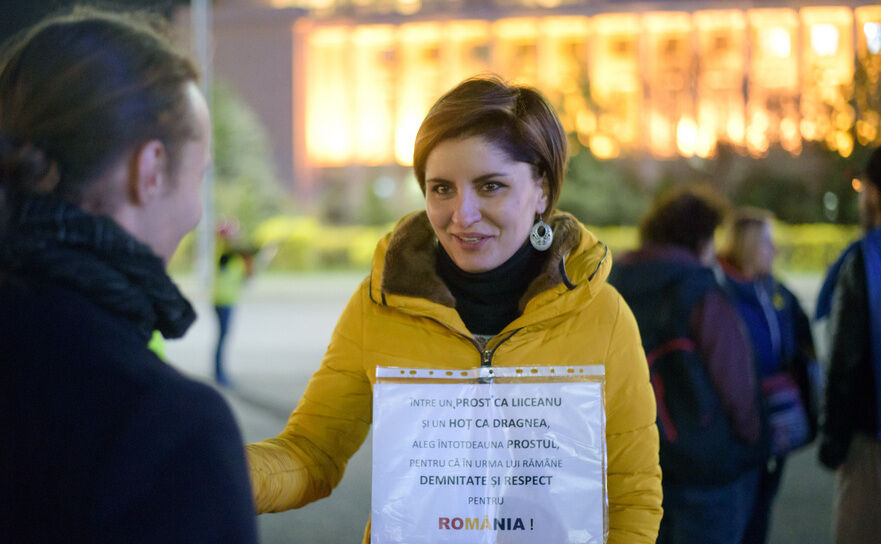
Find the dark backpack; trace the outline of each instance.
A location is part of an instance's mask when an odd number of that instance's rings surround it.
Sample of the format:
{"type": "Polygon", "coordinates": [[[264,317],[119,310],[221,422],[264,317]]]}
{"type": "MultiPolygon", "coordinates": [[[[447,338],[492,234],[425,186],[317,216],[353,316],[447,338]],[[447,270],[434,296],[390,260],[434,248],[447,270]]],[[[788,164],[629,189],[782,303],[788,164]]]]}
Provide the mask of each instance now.
{"type": "Polygon", "coordinates": [[[665,484],[720,485],[732,482],[746,470],[759,464],[763,458],[762,446],[750,446],[736,438],[702,359],[690,334],[690,317],[694,308],[711,289],[719,289],[710,269],[700,269],[673,283],[653,297],[645,297],[632,301],[627,298],[626,290],[621,292],[634,312],[641,332],[657,403],[657,423],[660,439],[660,463],[665,484]]]}

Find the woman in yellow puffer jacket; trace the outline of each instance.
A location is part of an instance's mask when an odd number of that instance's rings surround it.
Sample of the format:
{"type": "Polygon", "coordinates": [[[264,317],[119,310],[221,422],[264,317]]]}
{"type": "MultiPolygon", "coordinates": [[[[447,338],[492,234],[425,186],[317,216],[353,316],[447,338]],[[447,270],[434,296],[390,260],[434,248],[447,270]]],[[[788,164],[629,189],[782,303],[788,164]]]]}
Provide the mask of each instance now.
{"type": "MultiPolygon", "coordinates": [[[[562,183],[566,160],[566,136],[555,113],[537,91],[491,78],[472,78],[461,83],[435,103],[418,131],[413,167],[426,199],[426,210],[406,216],[376,247],[371,273],[351,298],[334,331],[325,357],[280,436],[247,447],[258,512],[276,512],[299,507],[328,495],[341,479],[347,462],[365,440],[372,420],[372,392],[377,366],[467,369],[477,366],[604,365],[610,543],[654,543],[661,518],[661,481],[655,413],[656,405],[635,320],[625,302],[606,281],[612,263],[607,247],[570,215],[553,211],[562,183]]],[[[369,524],[363,542],[369,542],[369,524]]]]}

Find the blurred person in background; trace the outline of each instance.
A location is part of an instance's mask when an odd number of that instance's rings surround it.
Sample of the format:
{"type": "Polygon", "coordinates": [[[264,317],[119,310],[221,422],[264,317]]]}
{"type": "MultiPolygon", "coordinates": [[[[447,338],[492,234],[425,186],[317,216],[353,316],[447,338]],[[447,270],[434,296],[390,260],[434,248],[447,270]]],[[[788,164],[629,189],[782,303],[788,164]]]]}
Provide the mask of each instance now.
{"type": "Polygon", "coordinates": [[[245,247],[236,241],[239,234],[238,222],[228,220],[220,223],[215,230],[217,235],[219,254],[215,271],[212,295],[218,326],[218,333],[215,347],[214,368],[214,379],[220,386],[230,386],[231,382],[224,368],[224,349],[232,318],[234,307],[241,297],[246,281],[254,274],[254,258],[256,250],[245,247]]]}
{"type": "Polygon", "coordinates": [[[146,17],[77,8],[73,13],[46,19],[2,51],[0,69],[0,381],[0,539],[6,542],[256,542],[256,525],[241,438],[229,408],[213,388],[188,379],[162,361],[146,347],[155,329],[168,338],[180,338],[196,318],[193,309],[166,273],[166,265],[183,236],[197,225],[201,215],[200,184],[210,160],[210,124],[208,107],[197,85],[197,72],[191,60],[174,50],[146,17]]]}
{"type": "Polygon", "coordinates": [[[614,266],[610,279],[632,309],[638,323],[657,397],[661,468],[663,472],[664,514],[657,543],[666,544],[740,544],[755,498],[761,453],[760,401],[749,339],[737,311],[716,281],[711,266],[716,262],[714,231],[723,221],[727,205],[721,197],[705,188],[687,188],[663,194],[639,224],[640,249],[623,255],[614,266]]]}
{"type": "MultiPolygon", "coordinates": [[[[336,327],[323,360],[281,435],[247,447],[258,512],[275,512],[299,507],[328,495],[342,478],[347,461],[363,443],[372,421],[372,392],[377,365],[466,369],[483,366],[605,364],[606,438],[608,458],[609,543],[655,543],[661,515],[660,475],[654,399],[635,321],[626,304],[605,281],[612,263],[606,247],[571,215],[555,211],[567,160],[567,140],[556,113],[538,91],[491,78],[473,78],[458,85],[435,102],[418,131],[414,153],[414,171],[425,197],[426,210],[408,215],[377,246],[371,272],[351,298],[336,327]]],[[[370,541],[369,524],[363,542],[370,541]]]]}
{"type": "Polygon", "coordinates": [[[831,268],[821,291],[817,309],[817,318],[829,317],[830,351],[819,458],[822,464],[831,469],[837,469],[836,488],[836,520],[835,537],[838,544],[877,543],[881,533],[881,148],[877,148],[870,156],[859,194],[860,217],[866,236],[849,247],[831,268]]]}
{"type": "Polygon", "coordinates": [[[756,501],[743,540],[744,544],[764,544],[767,538],[772,505],[780,483],[785,459],[787,454],[810,443],[816,435],[817,421],[817,397],[816,386],[819,373],[809,321],[794,294],[773,276],[773,265],[777,252],[772,235],[772,214],[761,209],[744,207],[735,210],[729,223],[727,241],[719,259],[720,280],[733,301],[748,330],[754,359],[759,370],[764,401],[764,415],[770,436],[770,456],[761,470],[756,501]]]}

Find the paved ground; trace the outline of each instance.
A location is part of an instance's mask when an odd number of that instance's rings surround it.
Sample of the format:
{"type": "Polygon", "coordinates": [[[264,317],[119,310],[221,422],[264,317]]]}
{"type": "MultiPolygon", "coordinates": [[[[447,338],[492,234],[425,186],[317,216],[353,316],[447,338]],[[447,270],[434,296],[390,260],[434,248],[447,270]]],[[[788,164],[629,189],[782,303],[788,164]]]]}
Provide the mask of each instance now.
{"type": "MultiPolygon", "coordinates": [[[[236,384],[236,393],[227,395],[247,442],[256,441],[277,434],[302,393],[309,378],[318,365],[338,316],[361,278],[351,274],[333,274],[324,276],[258,277],[249,288],[234,318],[228,350],[229,372],[236,384]]],[[[295,511],[259,516],[261,542],[267,544],[283,543],[316,544],[360,542],[370,506],[371,437],[350,462],[344,478],[331,497],[295,511]]],[[[818,466],[814,449],[810,448],[790,457],[775,512],[771,544],[826,544],[831,542],[832,475],[818,466]]],[[[171,362],[198,379],[208,379],[215,331],[212,309],[191,282],[182,280],[183,289],[196,301],[200,318],[185,338],[168,344],[167,351],[171,362]]],[[[817,287],[817,278],[794,277],[788,281],[810,309],[817,287]]]]}

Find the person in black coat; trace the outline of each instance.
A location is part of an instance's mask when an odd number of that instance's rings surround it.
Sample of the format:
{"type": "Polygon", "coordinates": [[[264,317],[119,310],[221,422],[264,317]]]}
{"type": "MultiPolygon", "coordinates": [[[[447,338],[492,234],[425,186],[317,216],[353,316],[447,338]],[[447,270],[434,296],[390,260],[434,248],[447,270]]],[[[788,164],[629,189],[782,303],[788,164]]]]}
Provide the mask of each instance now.
{"type": "Polygon", "coordinates": [[[817,306],[817,318],[829,317],[830,348],[825,403],[825,416],[821,431],[819,460],[826,467],[837,470],[836,491],[836,543],[855,544],[877,542],[881,526],[881,147],[871,154],[859,199],[861,220],[866,233],[864,237],[849,247],[831,268],[822,288],[817,306]]]}
{"type": "Polygon", "coordinates": [[[255,516],[240,434],[226,403],[212,388],[188,379],[161,361],[146,346],[155,329],[168,339],[182,336],[195,319],[194,311],[164,270],[182,237],[196,225],[201,213],[199,183],[210,161],[210,124],[207,106],[196,85],[197,73],[191,61],[178,53],[146,21],[93,10],[79,10],[43,21],[3,52],[0,70],[0,464],[0,541],[14,542],[256,542],[255,516]]]}

